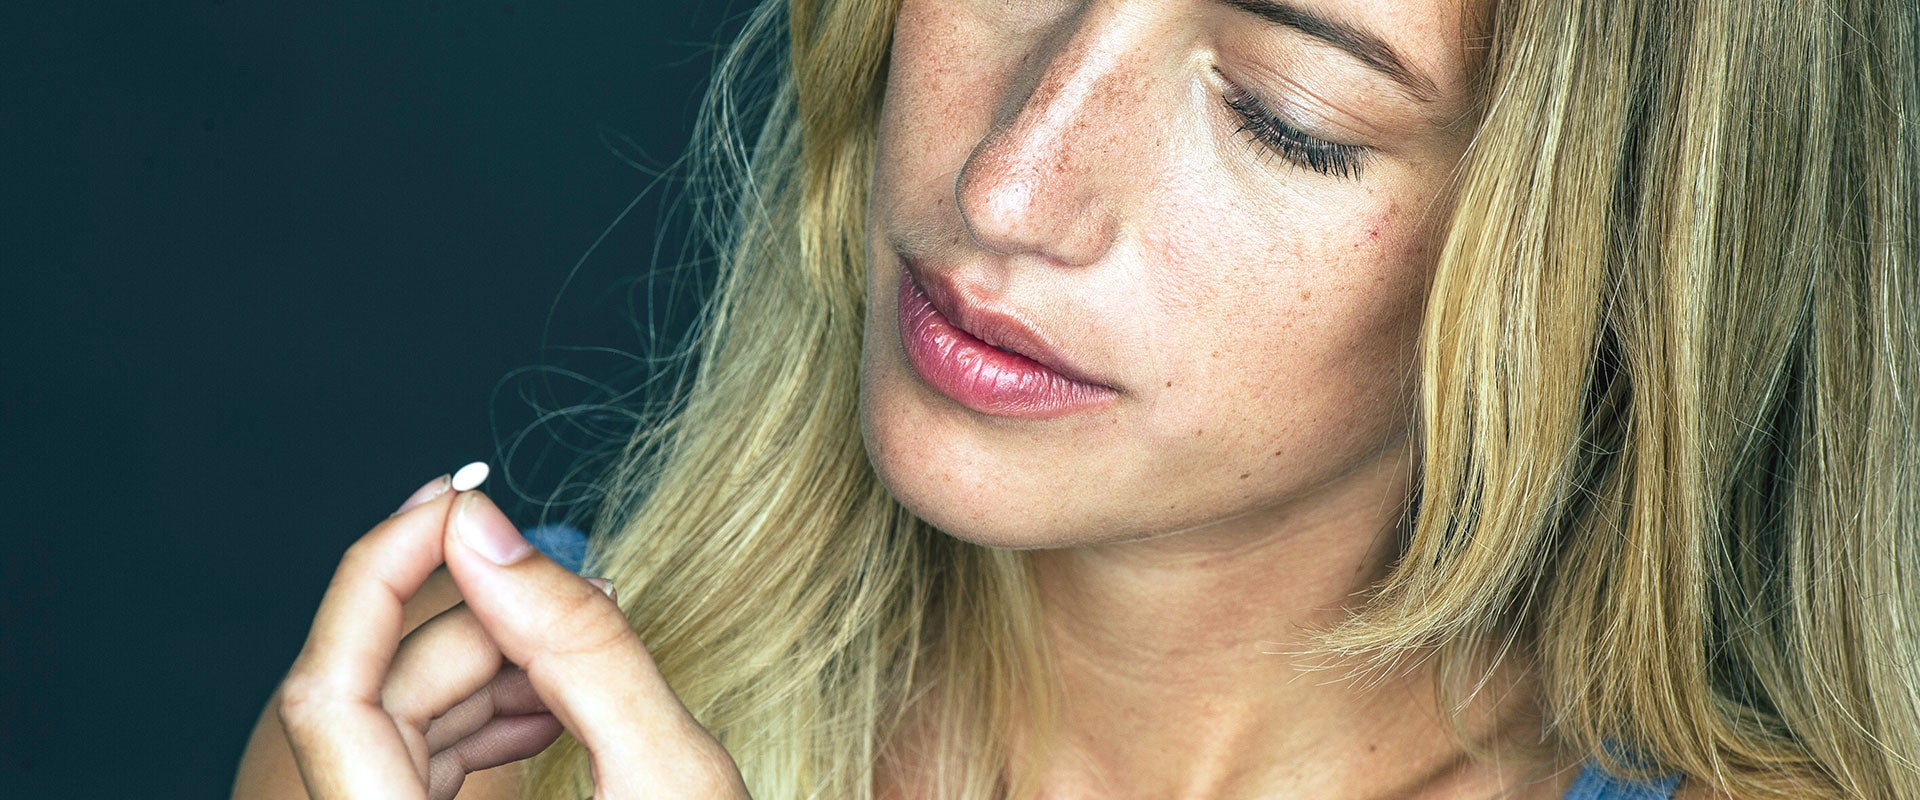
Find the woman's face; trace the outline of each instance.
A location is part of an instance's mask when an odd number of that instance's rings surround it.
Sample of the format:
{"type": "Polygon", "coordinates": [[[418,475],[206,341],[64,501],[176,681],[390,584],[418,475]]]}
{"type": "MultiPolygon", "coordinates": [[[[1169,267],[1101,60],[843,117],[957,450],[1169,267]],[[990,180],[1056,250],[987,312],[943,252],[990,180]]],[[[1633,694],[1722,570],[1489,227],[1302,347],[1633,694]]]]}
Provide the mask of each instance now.
{"type": "Polygon", "coordinates": [[[870,458],[886,485],[911,510],[950,535],[999,547],[1038,547],[1126,541],[1185,531],[1265,530],[1354,495],[1356,481],[1404,492],[1417,336],[1423,299],[1448,207],[1443,186],[1469,135],[1467,9],[1450,0],[903,0],[897,23],[880,127],[869,220],[869,308],[863,350],[862,421],[870,458]]]}

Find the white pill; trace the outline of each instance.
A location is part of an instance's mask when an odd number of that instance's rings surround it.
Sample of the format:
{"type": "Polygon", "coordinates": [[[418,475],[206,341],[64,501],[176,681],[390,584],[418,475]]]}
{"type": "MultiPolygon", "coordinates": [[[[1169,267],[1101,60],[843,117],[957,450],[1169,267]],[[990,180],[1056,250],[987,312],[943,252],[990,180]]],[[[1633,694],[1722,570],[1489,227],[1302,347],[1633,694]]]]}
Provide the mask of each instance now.
{"type": "Polygon", "coordinates": [[[452,476],[451,487],[457,491],[466,491],[475,488],[487,479],[490,471],[489,466],[484,462],[475,461],[462,467],[452,476]]]}

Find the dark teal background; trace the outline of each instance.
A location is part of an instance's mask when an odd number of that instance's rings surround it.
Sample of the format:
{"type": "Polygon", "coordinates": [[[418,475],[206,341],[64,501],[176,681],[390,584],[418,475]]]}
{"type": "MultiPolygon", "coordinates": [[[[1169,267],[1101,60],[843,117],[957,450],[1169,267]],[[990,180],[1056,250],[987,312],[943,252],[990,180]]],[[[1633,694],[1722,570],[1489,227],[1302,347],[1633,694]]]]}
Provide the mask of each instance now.
{"type": "MultiPolygon", "coordinates": [[[[677,186],[656,186],[567,283],[570,269],[653,177],[627,161],[663,166],[681,152],[715,47],[745,2],[227,2],[8,3],[0,15],[0,423],[0,791],[10,797],[223,797],[253,719],[297,651],[318,598],[342,550],[426,479],[477,458],[495,461],[538,411],[593,395],[592,380],[630,386],[638,375],[620,354],[644,350],[649,318],[669,332],[686,308],[645,291],[657,241],[670,262],[684,235],[659,213],[677,186]]],[[[620,421],[586,415],[562,430],[538,429],[487,487],[526,525],[573,455],[609,442],[620,421]]]]}

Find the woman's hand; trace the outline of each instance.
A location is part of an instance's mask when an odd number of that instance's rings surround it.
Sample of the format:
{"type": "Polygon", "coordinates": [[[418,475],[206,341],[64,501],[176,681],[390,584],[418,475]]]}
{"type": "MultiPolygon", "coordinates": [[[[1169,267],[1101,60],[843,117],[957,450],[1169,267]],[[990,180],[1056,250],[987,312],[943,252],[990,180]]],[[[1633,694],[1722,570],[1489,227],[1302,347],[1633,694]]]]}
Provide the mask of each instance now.
{"type": "Polygon", "coordinates": [[[281,687],[278,710],[308,792],[314,800],[379,797],[452,798],[468,773],[528,757],[551,745],[563,727],[584,744],[591,756],[597,800],[641,798],[745,798],[746,791],[730,755],[692,717],[671,691],[610,595],[535,551],[483,493],[450,491],[442,477],[348,549],[325,594],[307,642],[281,687]],[[443,561],[466,601],[401,638],[403,605],[443,561]]]}

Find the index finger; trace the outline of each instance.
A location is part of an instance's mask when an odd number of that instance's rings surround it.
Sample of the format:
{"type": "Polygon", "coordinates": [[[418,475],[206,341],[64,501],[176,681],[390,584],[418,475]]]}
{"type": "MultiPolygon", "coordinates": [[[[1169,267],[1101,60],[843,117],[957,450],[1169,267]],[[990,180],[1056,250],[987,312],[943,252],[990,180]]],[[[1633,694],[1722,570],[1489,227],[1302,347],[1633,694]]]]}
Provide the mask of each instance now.
{"type": "Polygon", "coordinates": [[[444,487],[438,496],[383,521],[347,549],[326,590],[307,639],[286,680],[301,691],[377,705],[388,665],[404,632],[404,606],[445,559],[440,539],[450,505],[444,487]]]}
{"type": "Polygon", "coordinates": [[[482,492],[465,493],[454,503],[445,546],[449,570],[473,614],[507,657],[522,668],[549,711],[588,749],[596,769],[596,787],[603,796],[684,797],[740,796],[738,773],[725,751],[688,711],[668,685],[627,619],[602,591],[527,545],[514,527],[482,492]]]}

